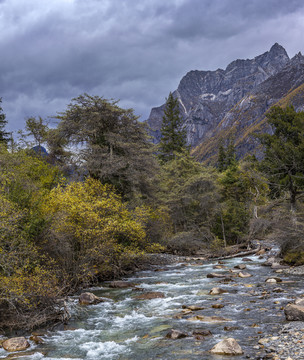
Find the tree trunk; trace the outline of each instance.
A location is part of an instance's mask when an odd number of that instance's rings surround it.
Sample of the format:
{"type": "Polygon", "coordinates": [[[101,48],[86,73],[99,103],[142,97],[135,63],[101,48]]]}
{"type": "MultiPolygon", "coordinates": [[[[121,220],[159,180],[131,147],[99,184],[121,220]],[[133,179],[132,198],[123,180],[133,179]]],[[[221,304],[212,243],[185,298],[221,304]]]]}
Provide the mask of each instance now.
{"type": "Polygon", "coordinates": [[[224,243],[225,249],[227,246],[227,245],[225,233],[225,229],[223,220],[222,211],[221,214],[221,221],[222,231],[224,243]]]}

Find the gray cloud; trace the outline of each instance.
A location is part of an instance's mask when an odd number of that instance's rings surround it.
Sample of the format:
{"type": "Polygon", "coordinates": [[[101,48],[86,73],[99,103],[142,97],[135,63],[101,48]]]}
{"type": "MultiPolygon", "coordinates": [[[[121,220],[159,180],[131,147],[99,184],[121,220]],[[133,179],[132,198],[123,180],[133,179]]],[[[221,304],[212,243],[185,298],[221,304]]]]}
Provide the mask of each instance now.
{"type": "Polygon", "coordinates": [[[22,128],[26,117],[55,115],[57,111],[63,111],[72,98],[84,92],[121,100],[121,106],[132,107],[143,119],[147,118],[151,107],[160,105],[171,90],[175,90],[181,77],[188,71],[194,69],[214,69],[225,66],[234,59],[252,57],[268,50],[275,41],[283,45],[291,56],[303,49],[301,40],[304,28],[304,3],[300,0],[257,0],[253,1],[235,0],[139,0],[52,0],[45,2],[34,0],[0,1],[0,49],[2,54],[0,64],[0,95],[3,99],[2,107],[7,115],[10,130],[22,128]]]}

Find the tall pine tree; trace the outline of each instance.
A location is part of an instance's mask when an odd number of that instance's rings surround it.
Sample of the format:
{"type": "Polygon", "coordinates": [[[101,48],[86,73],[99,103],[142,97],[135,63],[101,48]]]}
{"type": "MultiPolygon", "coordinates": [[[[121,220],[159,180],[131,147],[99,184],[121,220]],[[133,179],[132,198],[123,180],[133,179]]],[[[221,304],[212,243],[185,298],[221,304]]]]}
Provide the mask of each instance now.
{"type": "Polygon", "coordinates": [[[173,97],[171,91],[166,101],[163,119],[161,130],[162,137],[159,146],[159,152],[158,156],[162,162],[166,162],[172,160],[175,152],[180,153],[187,149],[186,136],[186,129],[182,127],[182,118],[180,114],[179,105],[178,99],[173,97]]]}
{"type": "MultiPolygon", "coordinates": [[[[7,144],[9,140],[8,135],[9,137],[9,133],[7,132],[5,132],[5,127],[7,123],[6,117],[1,106],[0,107],[0,144],[3,143],[6,145],[7,144]]],[[[2,102],[2,98],[0,98],[0,105],[2,102]]]]}

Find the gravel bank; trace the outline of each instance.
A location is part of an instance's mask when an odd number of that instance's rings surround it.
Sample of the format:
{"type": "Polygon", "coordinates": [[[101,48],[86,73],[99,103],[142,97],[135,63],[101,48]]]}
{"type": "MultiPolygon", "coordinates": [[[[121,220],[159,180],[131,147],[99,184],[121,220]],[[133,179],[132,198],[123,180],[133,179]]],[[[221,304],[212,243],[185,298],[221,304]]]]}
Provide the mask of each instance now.
{"type": "Polygon", "coordinates": [[[285,324],[277,336],[271,337],[267,337],[260,339],[259,344],[260,347],[264,347],[266,354],[262,357],[257,358],[260,359],[285,360],[304,360],[304,322],[296,321],[285,324]]]}

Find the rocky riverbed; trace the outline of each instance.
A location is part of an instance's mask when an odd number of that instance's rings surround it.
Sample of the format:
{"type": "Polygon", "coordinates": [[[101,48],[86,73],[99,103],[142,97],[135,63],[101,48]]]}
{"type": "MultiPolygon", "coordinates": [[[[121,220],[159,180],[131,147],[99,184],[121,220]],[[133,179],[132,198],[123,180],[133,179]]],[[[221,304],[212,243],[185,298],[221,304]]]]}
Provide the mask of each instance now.
{"type": "MultiPolygon", "coordinates": [[[[303,360],[304,321],[286,322],[284,310],[288,304],[301,296],[303,292],[300,269],[283,268],[272,252],[261,251],[258,255],[251,255],[247,257],[208,261],[202,257],[181,258],[164,254],[155,262],[162,265],[153,265],[149,270],[141,271],[122,281],[104,283],[97,287],[88,289],[94,296],[87,295],[80,297],[90,305],[79,305],[79,297],[73,297],[70,302],[73,316],[69,324],[55,331],[35,333],[36,338],[27,338],[29,345],[21,354],[11,353],[10,358],[38,360],[73,359],[81,360],[110,359],[132,360],[153,359],[171,360],[202,359],[206,360],[235,359],[248,359],[303,360]],[[233,348],[235,355],[214,355],[211,350],[222,351],[224,345],[229,349],[233,348]]],[[[0,348],[0,358],[7,358],[8,352],[0,348]]]]}

